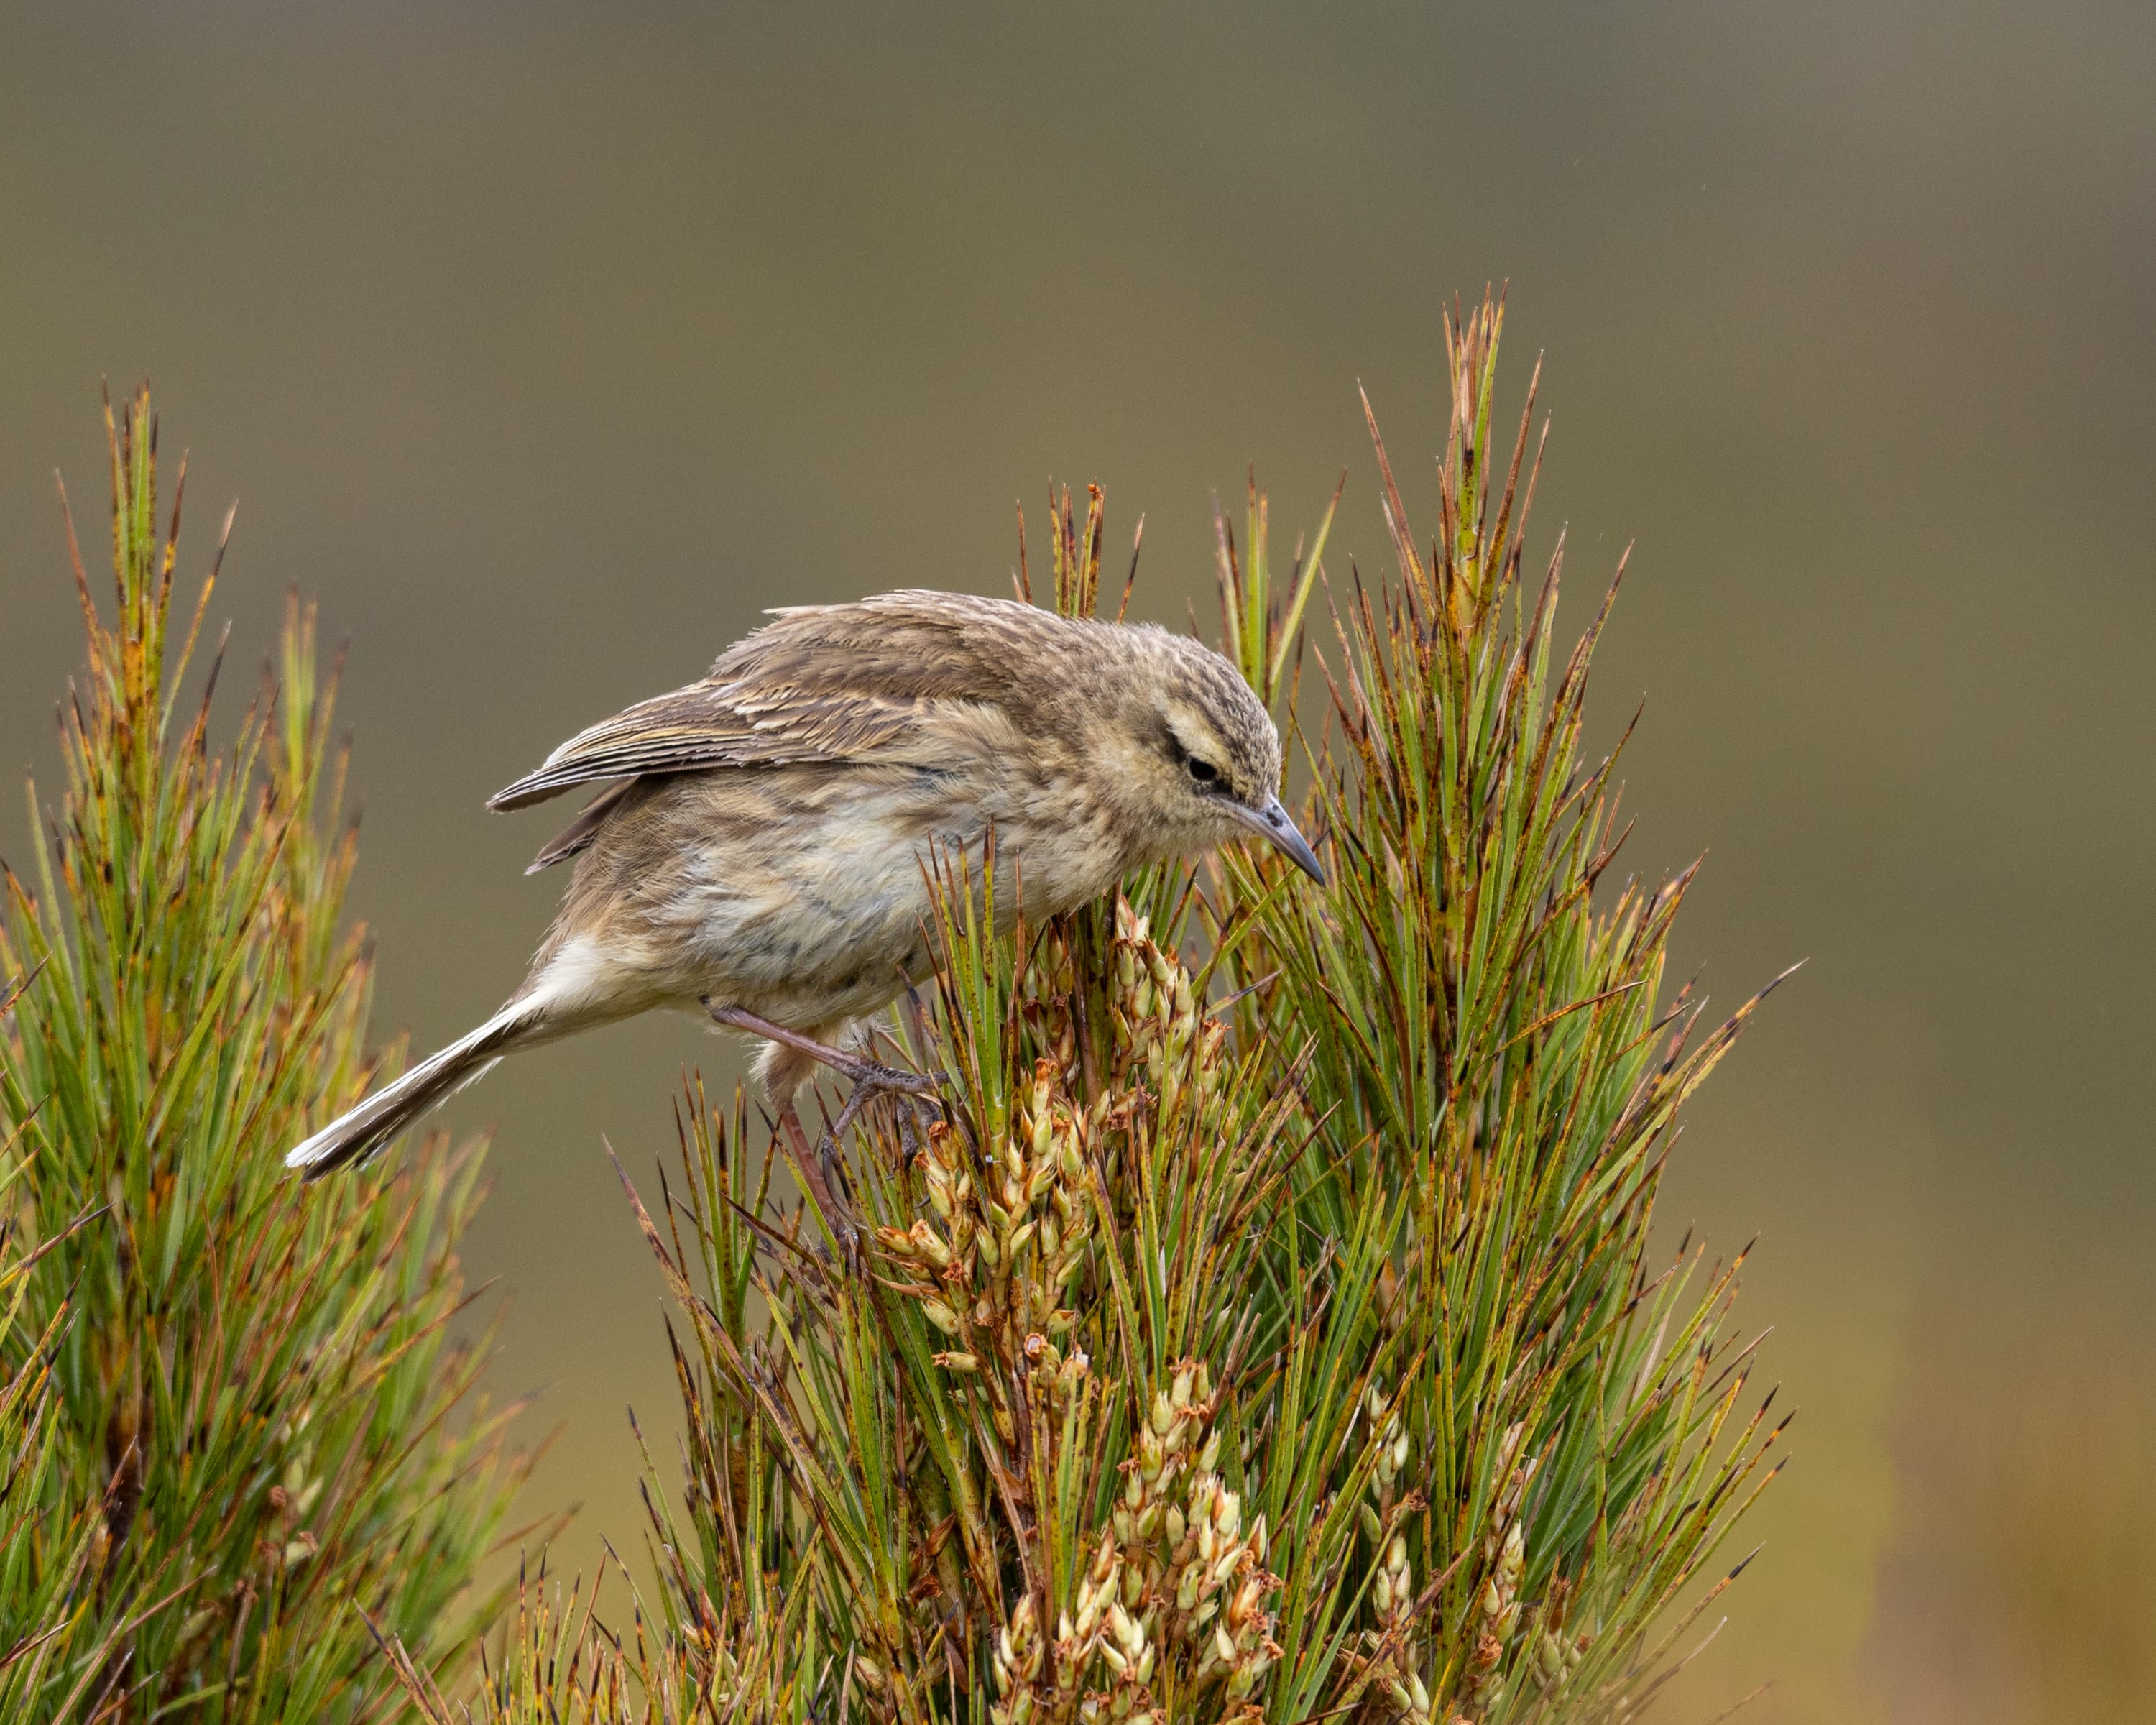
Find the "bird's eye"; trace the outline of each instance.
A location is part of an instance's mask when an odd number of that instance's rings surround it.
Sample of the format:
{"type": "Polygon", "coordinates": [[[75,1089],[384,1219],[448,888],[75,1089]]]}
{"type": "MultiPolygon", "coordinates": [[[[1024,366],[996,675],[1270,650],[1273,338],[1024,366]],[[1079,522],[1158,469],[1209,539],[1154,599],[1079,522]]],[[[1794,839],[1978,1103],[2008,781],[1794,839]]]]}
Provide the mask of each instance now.
{"type": "Polygon", "coordinates": [[[1200,785],[1210,786],[1217,782],[1219,777],[1218,769],[1210,763],[1194,755],[1187,758],[1187,768],[1192,778],[1200,785]]]}

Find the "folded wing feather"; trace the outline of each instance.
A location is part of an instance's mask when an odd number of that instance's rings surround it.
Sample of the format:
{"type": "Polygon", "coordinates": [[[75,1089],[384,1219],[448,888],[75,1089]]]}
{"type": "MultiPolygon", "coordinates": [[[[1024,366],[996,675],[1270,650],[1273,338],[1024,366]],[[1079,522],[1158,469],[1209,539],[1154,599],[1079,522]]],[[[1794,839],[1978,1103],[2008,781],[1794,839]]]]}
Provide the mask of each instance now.
{"type": "Polygon", "coordinates": [[[788,609],[721,655],[706,680],[629,707],[564,742],[536,770],[490,798],[488,807],[504,811],[531,805],[583,783],[654,773],[829,762],[905,762],[931,710],[953,701],[1001,702],[1023,697],[1016,670],[1070,626],[1029,606],[938,594],[896,593],[853,604],[788,609]]]}

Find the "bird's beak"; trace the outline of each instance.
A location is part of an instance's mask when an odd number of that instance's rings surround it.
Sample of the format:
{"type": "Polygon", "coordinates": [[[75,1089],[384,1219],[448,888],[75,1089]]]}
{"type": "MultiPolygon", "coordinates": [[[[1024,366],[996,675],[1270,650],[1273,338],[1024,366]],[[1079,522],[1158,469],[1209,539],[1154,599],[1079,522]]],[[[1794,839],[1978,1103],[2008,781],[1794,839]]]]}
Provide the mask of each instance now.
{"type": "Polygon", "coordinates": [[[1320,886],[1327,885],[1325,875],[1314,850],[1295,825],[1277,797],[1270,797],[1261,808],[1255,809],[1224,798],[1221,804],[1235,819],[1278,849],[1298,867],[1320,886]]]}

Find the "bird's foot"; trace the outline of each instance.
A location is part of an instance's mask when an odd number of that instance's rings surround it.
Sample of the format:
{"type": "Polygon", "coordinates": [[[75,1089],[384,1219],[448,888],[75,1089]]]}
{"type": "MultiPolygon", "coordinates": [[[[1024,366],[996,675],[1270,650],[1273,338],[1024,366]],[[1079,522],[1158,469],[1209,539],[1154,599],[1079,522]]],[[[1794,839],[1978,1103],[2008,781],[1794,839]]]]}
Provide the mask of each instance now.
{"type": "Polygon", "coordinates": [[[947,1075],[941,1072],[920,1073],[894,1067],[863,1057],[850,1057],[850,1065],[837,1068],[855,1085],[855,1096],[896,1093],[914,1096],[932,1096],[946,1083],[947,1075]]]}

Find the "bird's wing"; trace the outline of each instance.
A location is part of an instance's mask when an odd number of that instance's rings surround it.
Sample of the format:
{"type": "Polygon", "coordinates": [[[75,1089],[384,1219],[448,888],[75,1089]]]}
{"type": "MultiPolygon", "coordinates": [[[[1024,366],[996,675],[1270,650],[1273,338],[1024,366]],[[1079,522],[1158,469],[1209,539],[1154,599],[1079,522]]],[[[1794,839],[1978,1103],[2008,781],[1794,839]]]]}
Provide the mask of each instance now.
{"type": "Polygon", "coordinates": [[[632,778],[616,781],[598,793],[568,826],[542,848],[526,870],[526,875],[535,874],[578,855],[589,847],[600,829],[638,781],[632,778]]]}
{"type": "Polygon", "coordinates": [[[765,690],[704,682],[640,703],[578,734],[554,751],[541,767],[490,798],[491,809],[516,809],[547,799],[581,783],[655,773],[882,757],[909,728],[910,713],[888,702],[858,697],[840,700],[803,691],[765,690]]]}
{"type": "Polygon", "coordinates": [[[515,809],[547,799],[580,783],[647,774],[819,762],[904,762],[912,758],[926,720],[937,709],[956,703],[1009,706],[1019,693],[1018,675],[1056,634],[1056,619],[1029,606],[942,594],[908,593],[845,605],[791,608],[721,655],[706,680],[630,707],[562,743],[540,768],[489,799],[492,809],[515,809]]]}

